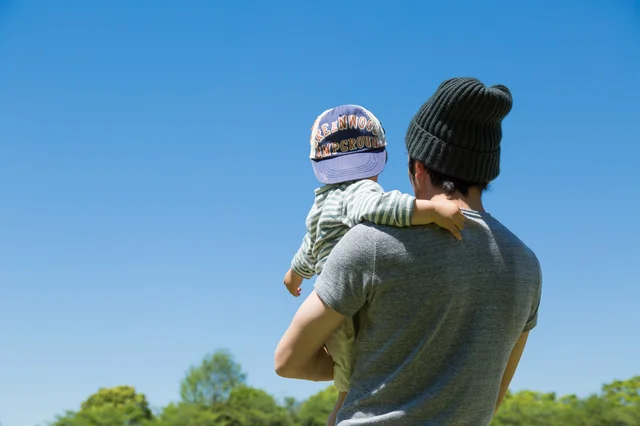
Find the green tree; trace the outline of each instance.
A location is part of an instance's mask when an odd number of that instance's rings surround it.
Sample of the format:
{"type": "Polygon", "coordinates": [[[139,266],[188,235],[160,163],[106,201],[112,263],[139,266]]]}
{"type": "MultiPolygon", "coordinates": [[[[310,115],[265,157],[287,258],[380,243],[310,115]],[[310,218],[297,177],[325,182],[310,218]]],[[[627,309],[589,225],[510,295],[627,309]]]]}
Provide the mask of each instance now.
{"type": "Polygon", "coordinates": [[[213,406],[217,403],[224,402],[228,398],[231,391],[239,386],[244,384],[246,380],[246,375],[242,370],[240,365],[234,360],[232,355],[226,350],[219,350],[214,353],[205,357],[199,366],[191,367],[181,385],[181,390],[180,390],[182,401],[188,403],[213,406]]]}
{"type": "Polygon", "coordinates": [[[518,425],[537,426],[561,426],[556,422],[558,403],[557,405],[555,393],[544,393],[528,391],[524,391],[514,394],[507,394],[497,414],[492,421],[492,426],[514,426],[518,425]]]}
{"type": "Polygon", "coordinates": [[[327,419],[334,407],[338,396],[338,390],[332,385],[324,390],[310,397],[300,405],[298,413],[298,422],[300,426],[325,426],[327,419]]]}
{"type": "Polygon", "coordinates": [[[620,380],[616,380],[609,384],[605,384],[602,389],[603,396],[605,400],[615,406],[624,406],[628,407],[633,406],[640,406],[640,375],[627,380],[622,381],[620,380]]]}
{"type": "Polygon", "coordinates": [[[101,388],[94,394],[81,404],[81,411],[91,411],[100,410],[108,408],[116,408],[126,413],[130,413],[142,419],[150,419],[152,415],[148,402],[145,395],[137,393],[134,387],[128,386],[119,386],[111,388],[101,388]]]}
{"type": "Polygon", "coordinates": [[[233,410],[243,413],[245,424],[259,426],[292,426],[293,422],[285,407],[278,405],[272,396],[265,391],[245,386],[241,386],[231,391],[228,401],[227,406],[233,410]]]}
{"type": "Polygon", "coordinates": [[[209,405],[189,403],[171,404],[163,410],[154,426],[282,426],[294,426],[285,408],[278,405],[270,394],[260,390],[244,386],[240,386],[231,391],[227,401],[209,405]]]}
{"type": "Polygon", "coordinates": [[[536,392],[524,391],[513,394],[509,393],[499,411],[493,420],[492,426],[588,426],[640,426],[640,376],[628,380],[622,381],[618,380],[603,386],[601,393],[582,398],[572,395],[556,398],[554,394],[547,394],[536,392]]]}
{"type": "Polygon", "coordinates": [[[186,403],[174,404],[173,403],[165,407],[161,414],[157,416],[156,421],[153,426],[219,426],[218,415],[211,410],[212,407],[186,403]]]}
{"type": "Polygon", "coordinates": [[[153,418],[145,395],[137,393],[133,387],[127,386],[119,386],[112,388],[101,388],[81,404],[81,409],[77,412],[68,412],[63,416],[57,418],[53,426],[137,426],[149,423],[153,418]]]}
{"type": "Polygon", "coordinates": [[[59,426],[118,426],[140,424],[133,421],[125,414],[119,411],[112,409],[105,409],[98,412],[68,412],[64,417],[59,417],[52,425],[59,426]]]}
{"type": "Polygon", "coordinates": [[[593,395],[586,399],[581,405],[581,414],[586,426],[635,426],[640,425],[640,375],[627,380],[616,380],[602,387],[601,396],[593,395]]]}
{"type": "Polygon", "coordinates": [[[284,400],[284,407],[288,414],[291,419],[292,419],[293,423],[297,425],[299,423],[298,419],[298,415],[300,408],[301,403],[296,400],[295,398],[291,397],[286,397],[284,400]]]}

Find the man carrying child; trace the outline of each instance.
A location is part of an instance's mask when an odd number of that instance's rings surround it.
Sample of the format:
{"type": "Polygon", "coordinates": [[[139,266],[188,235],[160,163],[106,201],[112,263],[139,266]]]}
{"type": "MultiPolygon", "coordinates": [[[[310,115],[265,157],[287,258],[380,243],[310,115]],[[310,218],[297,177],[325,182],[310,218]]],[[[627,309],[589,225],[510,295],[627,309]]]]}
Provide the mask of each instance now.
{"type": "MultiPolygon", "coordinates": [[[[536,325],[541,288],[541,271],[537,258],[530,249],[483,208],[482,193],[499,174],[502,121],[511,110],[512,100],[510,90],[500,85],[489,87],[472,78],[455,78],[443,82],[412,119],[407,132],[406,145],[409,156],[409,175],[416,196],[414,208],[422,201],[429,201],[432,212],[438,212],[437,206],[455,205],[466,217],[461,241],[434,225],[407,227],[390,223],[383,225],[364,218],[343,235],[326,259],[313,291],[302,304],[276,350],[275,365],[277,373],[285,377],[321,381],[334,379],[334,363],[324,344],[352,317],[355,323],[349,388],[335,423],[339,425],[487,425],[502,399],[517,366],[530,330],[536,325]]],[[[458,223],[455,214],[436,214],[435,224],[458,223]]],[[[335,171],[332,166],[321,165],[325,159],[313,159],[314,168],[335,171]]]]}

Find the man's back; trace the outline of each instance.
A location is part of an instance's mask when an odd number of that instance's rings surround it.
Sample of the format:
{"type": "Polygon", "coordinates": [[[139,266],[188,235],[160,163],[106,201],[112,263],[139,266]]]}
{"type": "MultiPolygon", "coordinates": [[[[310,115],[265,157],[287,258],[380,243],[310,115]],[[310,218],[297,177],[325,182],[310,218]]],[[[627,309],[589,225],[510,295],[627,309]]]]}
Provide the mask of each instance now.
{"type": "Polygon", "coordinates": [[[357,310],[356,323],[359,327],[356,343],[356,365],[349,394],[338,418],[340,425],[371,424],[409,425],[485,425],[490,422],[508,357],[519,336],[535,326],[540,295],[541,277],[539,264],[533,252],[507,229],[488,214],[466,211],[467,220],[462,241],[456,241],[445,231],[432,226],[421,228],[399,228],[359,225],[348,232],[335,249],[315,287],[321,299],[337,312],[350,316],[357,310]],[[338,259],[355,255],[359,259],[356,267],[343,268],[338,259]],[[365,304],[360,309],[358,299],[365,304]]]}

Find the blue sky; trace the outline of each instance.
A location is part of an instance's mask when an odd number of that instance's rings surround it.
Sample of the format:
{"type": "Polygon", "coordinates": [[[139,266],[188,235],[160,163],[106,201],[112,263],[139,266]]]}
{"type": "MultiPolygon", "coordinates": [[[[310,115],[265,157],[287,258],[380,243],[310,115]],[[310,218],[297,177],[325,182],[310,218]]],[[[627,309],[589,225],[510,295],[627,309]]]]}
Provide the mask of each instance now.
{"type": "Polygon", "coordinates": [[[640,4],[636,1],[494,1],[307,3],[296,1],[246,2],[0,1],[0,402],[1,426],[32,426],[78,405],[99,387],[129,384],[144,392],[155,407],[178,398],[179,383],[188,367],[216,348],[229,348],[249,374],[249,383],[277,395],[304,398],[326,385],[279,379],[272,371],[272,352],[301,300],[292,298],[282,287],[282,277],[304,233],[304,220],[317,185],[308,160],[308,132],[318,112],[343,103],[361,104],[381,118],[389,137],[390,163],[380,179],[385,188],[410,191],[403,138],[409,120],[442,80],[455,76],[476,76],[488,84],[505,84],[513,91],[514,107],[504,124],[502,172],[486,199],[486,207],[537,252],[544,269],[544,291],[539,320],[512,387],[583,395],[598,391],[603,382],[639,374],[640,347],[635,336],[640,327],[638,274],[640,229],[637,225],[640,91],[640,4]]]}

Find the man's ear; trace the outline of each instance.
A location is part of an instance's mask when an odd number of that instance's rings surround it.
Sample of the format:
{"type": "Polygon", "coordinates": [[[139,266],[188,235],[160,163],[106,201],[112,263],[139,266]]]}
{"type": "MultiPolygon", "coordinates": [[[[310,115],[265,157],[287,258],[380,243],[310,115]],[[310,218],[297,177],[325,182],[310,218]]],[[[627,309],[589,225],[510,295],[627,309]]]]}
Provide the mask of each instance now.
{"type": "Polygon", "coordinates": [[[423,182],[427,177],[428,179],[428,174],[426,169],[424,165],[420,162],[416,161],[414,171],[414,175],[415,179],[421,182],[423,182]]]}

